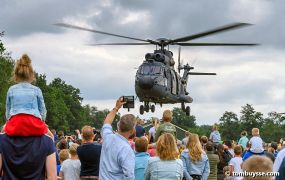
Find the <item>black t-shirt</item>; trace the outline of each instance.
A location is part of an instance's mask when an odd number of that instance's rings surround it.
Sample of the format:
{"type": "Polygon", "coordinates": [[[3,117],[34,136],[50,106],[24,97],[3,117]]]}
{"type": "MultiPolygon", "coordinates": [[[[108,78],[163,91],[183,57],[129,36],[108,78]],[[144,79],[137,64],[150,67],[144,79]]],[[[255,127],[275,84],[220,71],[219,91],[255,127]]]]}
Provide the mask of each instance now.
{"type": "Polygon", "coordinates": [[[145,130],[142,126],[138,125],[137,125],[135,129],[136,129],[136,137],[139,137],[144,136],[145,132],[145,130]]]}
{"type": "Polygon", "coordinates": [[[55,147],[51,138],[45,135],[41,136],[33,137],[10,137],[4,134],[0,134],[0,152],[2,156],[3,167],[4,175],[3,180],[45,180],[45,164],[47,156],[48,156],[55,152],[55,147]]]}
{"type": "Polygon", "coordinates": [[[100,144],[94,143],[86,143],[88,144],[83,144],[77,148],[77,153],[81,163],[81,167],[80,176],[99,176],[99,167],[101,151],[102,147],[100,144]]]}

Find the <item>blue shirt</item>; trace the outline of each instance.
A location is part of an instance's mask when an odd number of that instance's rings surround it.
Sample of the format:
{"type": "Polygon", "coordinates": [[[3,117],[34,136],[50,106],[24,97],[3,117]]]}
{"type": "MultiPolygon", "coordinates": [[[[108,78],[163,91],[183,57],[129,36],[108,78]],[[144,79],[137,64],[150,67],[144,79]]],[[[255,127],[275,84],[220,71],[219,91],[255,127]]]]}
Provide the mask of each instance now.
{"type": "Polygon", "coordinates": [[[183,176],[183,165],[181,160],[180,159],[172,160],[162,160],[158,157],[152,157],[150,158],[149,158],[147,167],[145,171],[145,180],[182,180],[183,176]]]}
{"type": "Polygon", "coordinates": [[[199,161],[197,161],[194,163],[189,156],[189,150],[187,149],[182,152],[180,157],[183,162],[183,171],[184,175],[186,178],[186,180],[190,180],[192,179],[190,175],[200,175],[202,176],[201,180],[207,180],[208,177],[210,173],[210,167],[208,158],[205,152],[202,155],[202,159],[199,161]]]}
{"type": "Polygon", "coordinates": [[[112,126],[109,124],[104,124],[101,133],[103,138],[103,142],[100,160],[100,167],[99,174],[100,180],[134,180],[135,178],[134,174],[135,164],[135,154],[133,150],[131,148],[126,138],[118,134],[114,134],[112,130],[112,126]]]}
{"type": "Polygon", "coordinates": [[[21,83],[19,83],[10,87],[7,94],[6,103],[6,119],[8,120],[14,115],[22,113],[25,114],[29,114],[39,118],[43,120],[45,120],[46,116],[46,110],[42,92],[38,87],[32,85],[32,84],[25,82],[21,83]]]}
{"type": "Polygon", "coordinates": [[[239,139],[238,144],[240,145],[245,149],[248,141],[250,140],[245,136],[243,136],[239,139]]]}
{"type": "Polygon", "coordinates": [[[149,157],[150,157],[149,153],[145,152],[139,152],[141,153],[136,153],[135,156],[135,180],[144,180],[144,172],[148,162],[149,157]]]}
{"type": "Polygon", "coordinates": [[[213,141],[213,143],[217,143],[216,144],[220,142],[221,141],[221,137],[219,132],[216,130],[212,132],[211,133],[209,139],[213,141]]]}
{"type": "Polygon", "coordinates": [[[27,137],[19,137],[21,136],[10,137],[4,134],[0,134],[0,153],[2,156],[4,176],[3,179],[10,179],[17,180],[21,179],[38,180],[44,180],[46,172],[45,164],[47,156],[52,155],[55,151],[55,147],[51,138],[45,135],[41,136],[27,137]]]}

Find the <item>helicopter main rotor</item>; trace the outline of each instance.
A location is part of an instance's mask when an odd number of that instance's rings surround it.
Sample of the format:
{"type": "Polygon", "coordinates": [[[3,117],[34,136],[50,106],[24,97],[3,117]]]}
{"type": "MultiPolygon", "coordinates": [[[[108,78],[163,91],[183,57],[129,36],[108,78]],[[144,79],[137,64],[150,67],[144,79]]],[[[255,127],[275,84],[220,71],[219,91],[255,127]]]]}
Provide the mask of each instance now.
{"type": "Polygon", "coordinates": [[[162,50],[167,46],[169,45],[190,46],[254,46],[259,44],[251,43],[192,43],[186,42],[196,39],[210,35],[211,35],[235,29],[245,27],[250,25],[252,24],[244,23],[235,23],[223,26],[207,31],[187,36],[174,39],[161,38],[156,40],[138,38],[121,35],[111,33],[83,27],[64,23],[58,23],[54,24],[54,25],[67,28],[80,30],[107,35],[112,36],[128,39],[142,42],[140,43],[106,43],[90,44],[91,46],[110,45],[155,45],[159,46],[162,50]]]}

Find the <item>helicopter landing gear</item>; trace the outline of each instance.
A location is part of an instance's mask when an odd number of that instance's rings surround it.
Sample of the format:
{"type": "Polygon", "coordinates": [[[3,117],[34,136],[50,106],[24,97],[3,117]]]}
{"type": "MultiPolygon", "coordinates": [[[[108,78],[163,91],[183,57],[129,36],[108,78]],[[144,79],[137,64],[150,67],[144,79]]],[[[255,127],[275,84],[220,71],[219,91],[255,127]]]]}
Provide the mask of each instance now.
{"type": "Polygon", "coordinates": [[[141,115],[145,114],[143,113],[145,112],[147,112],[151,111],[152,113],[155,112],[155,105],[150,105],[149,102],[145,102],[144,105],[141,105],[139,110],[141,115]]]}
{"type": "Polygon", "coordinates": [[[185,110],[187,116],[191,116],[190,115],[191,110],[189,106],[187,106],[185,110]]]}
{"type": "Polygon", "coordinates": [[[151,112],[154,113],[155,111],[155,105],[151,105],[151,112]]]}
{"type": "Polygon", "coordinates": [[[181,108],[184,112],[186,110],[185,107],[185,103],[183,103],[185,102],[181,103],[181,108]]]}

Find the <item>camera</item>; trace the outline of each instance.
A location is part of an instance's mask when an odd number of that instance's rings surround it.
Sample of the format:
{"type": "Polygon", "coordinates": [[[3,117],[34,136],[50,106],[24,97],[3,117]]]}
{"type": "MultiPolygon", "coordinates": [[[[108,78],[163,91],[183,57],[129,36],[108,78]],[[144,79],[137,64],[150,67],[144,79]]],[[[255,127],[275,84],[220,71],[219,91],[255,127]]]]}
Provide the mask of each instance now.
{"type": "Polygon", "coordinates": [[[123,96],[123,100],[125,103],[123,106],[123,108],[127,108],[129,112],[130,107],[131,108],[134,108],[135,107],[134,102],[134,96],[123,96]]]}

